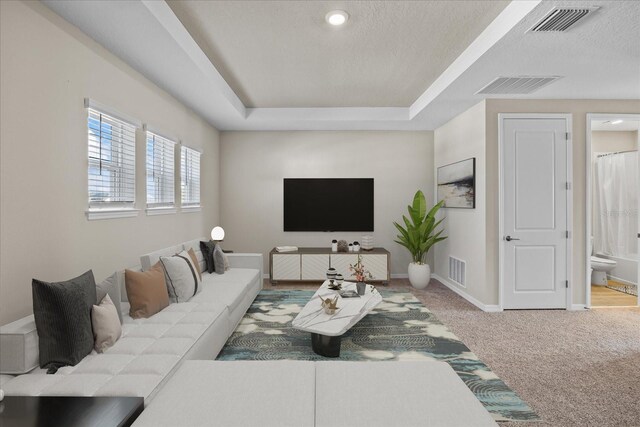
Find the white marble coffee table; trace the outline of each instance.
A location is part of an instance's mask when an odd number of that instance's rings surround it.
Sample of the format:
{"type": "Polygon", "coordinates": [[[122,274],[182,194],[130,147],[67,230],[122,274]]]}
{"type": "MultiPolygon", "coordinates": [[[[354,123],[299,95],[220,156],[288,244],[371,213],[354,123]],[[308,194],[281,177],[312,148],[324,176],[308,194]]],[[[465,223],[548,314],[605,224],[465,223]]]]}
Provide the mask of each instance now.
{"type": "MultiPolygon", "coordinates": [[[[363,318],[382,301],[382,297],[374,286],[367,284],[364,295],[354,298],[345,298],[339,297],[337,305],[338,309],[333,315],[326,314],[321,304],[323,299],[334,298],[339,292],[328,288],[329,280],[326,280],[317,291],[293,321],[292,326],[297,329],[312,333],[312,349],[318,354],[328,357],[339,357],[340,350],[341,336],[363,318]]],[[[356,291],[356,283],[344,281],[342,285],[342,290],[347,291],[351,290],[356,291]]]]}

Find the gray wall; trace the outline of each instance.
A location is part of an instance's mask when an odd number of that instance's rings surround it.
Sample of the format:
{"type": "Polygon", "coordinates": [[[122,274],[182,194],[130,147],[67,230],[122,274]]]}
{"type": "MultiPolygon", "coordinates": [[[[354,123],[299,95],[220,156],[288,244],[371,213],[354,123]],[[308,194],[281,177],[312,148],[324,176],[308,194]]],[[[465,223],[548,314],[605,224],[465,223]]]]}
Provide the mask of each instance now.
{"type": "Polygon", "coordinates": [[[204,235],[218,222],[218,181],[219,177],[218,132],[193,112],[101,47],[39,2],[0,2],[1,101],[0,108],[1,173],[0,214],[0,325],[30,314],[32,310],[31,281],[33,277],[49,281],[65,280],[92,268],[97,280],[101,280],[117,269],[137,265],[141,254],[204,235]],[[138,132],[137,142],[136,207],[142,210],[138,217],[92,221],[86,220],[87,198],[87,135],[86,112],[82,101],[87,96],[181,139],[185,145],[202,149],[202,212],[155,216],[147,216],[144,211],[145,204],[144,133],[138,132]]]}
{"type": "Polygon", "coordinates": [[[482,101],[435,131],[435,140],[434,159],[436,168],[470,158],[476,158],[476,209],[441,209],[441,217],[445,218],[443,222],[447,239],[435,246],[435,274],[452,287],[487,305],[496,305],[498,301],[494,286],[486,281],[486,219],[485,150],[485,102],[482,101]],[[466,262],[466,285],[462,286],[448,279],[449,255],[466,262]]]}
{"type": "Polygon", "coordinates": [[[312,131],[291,131],[287,132],[221,132],[221,223],[226,233],[224,248],[242,252],[259,252],[265,254],[265,267],[267,272],[268,252],[275,246],[287,245],[304,246],[329,246],[332,239],[361,240],[361,233],[283,232],[283,177],[370,177],[375,179],[374,224],[374,243],[391,251],[391,274],[406,274],[410,258],[407,250],[393,242],[397,233],[392,222],[400,221],[417,188],[424,191],[428,201],[433,201],[433,132],[350,131],[346,132],[312,131]]]}

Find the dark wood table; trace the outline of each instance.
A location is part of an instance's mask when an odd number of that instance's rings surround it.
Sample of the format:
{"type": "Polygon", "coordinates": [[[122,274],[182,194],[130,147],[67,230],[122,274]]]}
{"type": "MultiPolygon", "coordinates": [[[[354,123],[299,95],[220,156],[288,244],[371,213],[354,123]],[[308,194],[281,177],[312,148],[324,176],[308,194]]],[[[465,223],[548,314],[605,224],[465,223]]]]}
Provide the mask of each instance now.
{"type": "Polygon", "coordinates": [[[78,426],[113,427],[123,427],[130,426],[144,409],[144,399],[140,397],[69,397],[46,396],[38,397],[16,396],[5,396],[4,400],[0,402],[0,426],[5,427],[50,427],[57,426],[74,427],[78,426]]]}

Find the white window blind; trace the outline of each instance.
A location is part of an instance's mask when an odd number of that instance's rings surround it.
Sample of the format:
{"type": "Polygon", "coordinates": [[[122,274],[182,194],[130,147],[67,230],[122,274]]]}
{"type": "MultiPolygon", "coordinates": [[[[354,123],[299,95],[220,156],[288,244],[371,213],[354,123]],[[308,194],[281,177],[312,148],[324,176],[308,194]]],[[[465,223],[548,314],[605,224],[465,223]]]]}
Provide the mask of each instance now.
{"type": "Polygon", "coordinates": [[[190,148],[182,146],[181,149],[181,201],[183,207],[195,207],[200,205],[200,152],[190,148]]]}
{"type": "Polygon", "coordinates": [[[135,138],[136,126],[90,107],[88,113],[88,155],[89,159],[88,172],[88,192],[90,208],[133,208],[135,200],[135,138]]]}
{"type": "Polygon", "coordinates": [[[174,186],[175,180],[174,158],[175,154],[175,142],[151,132],[146,131],[146,172],[147,208],[173,207],[175,203],[175,190],[174,186]]]}

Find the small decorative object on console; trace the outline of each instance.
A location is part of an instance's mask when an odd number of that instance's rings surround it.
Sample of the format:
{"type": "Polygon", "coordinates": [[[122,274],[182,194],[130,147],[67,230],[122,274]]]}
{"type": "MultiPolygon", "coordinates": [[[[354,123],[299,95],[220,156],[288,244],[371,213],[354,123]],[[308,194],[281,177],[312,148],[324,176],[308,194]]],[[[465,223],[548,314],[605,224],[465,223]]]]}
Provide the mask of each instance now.
{"type": "Polygon", "coordinates": [[[353,252],[354,250],[353,244],[351,243],[349,243],[348,246],[348,250],[349,252],[353,252]]]}
{"type": "Polygon", "coordinates": [[[363,235],[362,237],[362,241],[361,248],[364,250],[369,251],[373,249],[374,248],[373,237],[372,235],[363,235]]]}
{"type": "Polygon", "coordinates": [[[353,248],[354,252],[359,252],[361,247],[358,241],[354,241],[353,244],[353,248]]]}
{"type": "Polygon", "coordinates": [[[348,252],[348,245],[346,241],[344,240],[339,240],[337,245],[338,249],[338,252],[348,252]]]}
{"type": "Polygon", "coordinates": [[[338,250],[338,241],[336,240],[332,240],[332,242],[331,246],[332,252],[337,252],[338,250]]]}

